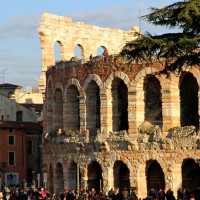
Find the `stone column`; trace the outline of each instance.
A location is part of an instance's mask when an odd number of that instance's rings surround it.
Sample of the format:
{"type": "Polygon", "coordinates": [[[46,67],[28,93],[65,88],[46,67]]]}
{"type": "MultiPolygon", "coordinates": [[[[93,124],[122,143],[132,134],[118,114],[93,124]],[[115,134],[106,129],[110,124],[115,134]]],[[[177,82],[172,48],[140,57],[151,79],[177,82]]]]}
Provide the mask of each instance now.
{"type": "Polygon", "coordinates": [[[113,168],[112,168],[109,166],[105,166],[103,170],[102,169],[103,184],[103,190],[107,195],[109,191],[112,187],[114,190],[114,181],[113,172],[113,168]]]}
{"type": "Polygon", "coordinates": [[[170,170],[172,171],[171,175],[169,176],[168,177],[169,182],[166,188],[167,189],[171,188],[171,189],[174,193],[175,198],[177,196],[177,192],[179,188],[182,188],[182,164],[174,164],[171,168],[170,170]]]}
{"type": "Polygon", "coordinates": [[[82,130],[86,130],[86,100],[84,96],[82,95],[77,97],[79,98],[79,110],[80,114],[79,112],[80,120],[80,129],[82,130]]]}
{"type": "Polygon", "coordinates": [[[88,169],[86,163],[85,165],[81,164],[80,166],[81,176],[81,188],[86,189],[88,186],[88,169]]]}
{"type": "Polygon", "coordinates": [[[163,124],[163,131],[166,132],[170,129],[177,126],[180,126],[180,104],[179,89],[178,84],[177,82],[173,83],[170,81],[168,81],[163,87],[161,93],[162,91],[162,106],[163,124]]]}
{"type": "Polygon", "coordinates": [[[112,100],[111,93],[110,89],[106,89],[104,88],[100,90],[100,94],[101,108],[100,112],[101,114],[101,133],[104,133],[106,138],[107,136],[112,129],[112,100]]]}
{"type": "Polygon", "coordinates": [[[137,131],[138,133],[136,126],[137,128],[136,123],[136,92],[134,88],[133,90],[132,86],[130,89],[129,87],[128,94],[128,120],[129,128],[128,133],[129,131],[129,137],[134,139],[135,138],[137,137],[137,131]]]}

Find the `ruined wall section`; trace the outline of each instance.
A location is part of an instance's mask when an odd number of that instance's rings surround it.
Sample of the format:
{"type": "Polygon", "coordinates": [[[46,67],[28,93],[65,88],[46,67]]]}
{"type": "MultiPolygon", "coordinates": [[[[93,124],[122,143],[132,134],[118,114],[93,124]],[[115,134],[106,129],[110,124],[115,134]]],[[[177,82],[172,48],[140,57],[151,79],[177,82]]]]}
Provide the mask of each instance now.
{"type": "Polygon", "coordinates": [[[70,60],[74,55],[74,50],[76,45],[80,45],[82,52],[83,61],[88,61],[90,54],[97,55],[97,49],[101,46],[105,47],[110,55],[113,54],[118,54],[126,42],[130,41],[135,39],[135,33],[139,31],[137,27],[132,27],[132,30],[124,31],[119,29],[103,28],[100,27],[87,25],[81,22],[72,23],[72,19],[67,17],[58,16],[48,13],[44,13],[40,22],[40,27],[38,28],[38,32],[40,35],[41,44],[42,48],[42,72],[41,76],[38,80],[39,86],[43,93],[45,89],[45,79],[46,81],[45,73],[47,69],[51,66],[55,64],[54,55],[54,45],[57,41],[59,43],[61,52],[61,60],[70,60]]]}

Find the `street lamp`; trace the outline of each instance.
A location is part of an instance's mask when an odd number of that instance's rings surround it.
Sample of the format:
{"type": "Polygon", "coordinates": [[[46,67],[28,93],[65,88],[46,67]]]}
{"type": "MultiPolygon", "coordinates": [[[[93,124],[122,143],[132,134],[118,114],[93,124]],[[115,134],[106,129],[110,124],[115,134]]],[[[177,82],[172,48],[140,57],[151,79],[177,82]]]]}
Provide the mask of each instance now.
{"type": "Polygon", "coordinates": [[[76,183],[77,189],[77,197],[79,197],[80,189],[79,173],[80,163],[80,149],[78,146],[76,149],[76,156],[74,160],[77,165],[77,185],[76,183]]]}

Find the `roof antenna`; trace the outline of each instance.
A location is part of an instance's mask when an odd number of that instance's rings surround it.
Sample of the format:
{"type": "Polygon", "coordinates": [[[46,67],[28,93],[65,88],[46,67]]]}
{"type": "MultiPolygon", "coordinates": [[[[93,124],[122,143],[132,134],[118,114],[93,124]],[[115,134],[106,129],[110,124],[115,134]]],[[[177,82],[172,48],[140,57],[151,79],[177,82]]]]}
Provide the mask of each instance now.
{"type": "Polygon", "coordinates": [[[2,68],[2,73],[1,72],[0,74],[2,74],[2,77],[1,76],[3,85],[4,83],[4,79],[5,71],[9,68],[4,68],[3,70],[2,68]]]}

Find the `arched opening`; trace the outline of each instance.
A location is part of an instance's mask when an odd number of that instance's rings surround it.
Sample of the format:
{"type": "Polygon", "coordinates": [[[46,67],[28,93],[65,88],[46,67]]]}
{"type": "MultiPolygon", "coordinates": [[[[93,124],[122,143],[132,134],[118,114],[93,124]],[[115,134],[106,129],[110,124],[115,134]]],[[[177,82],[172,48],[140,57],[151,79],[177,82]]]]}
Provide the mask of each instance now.
{"type": "Polygon", "coordinates": [[[162,101],[161,90],[161,86],[159,81],[155,76],[151,75],[147,75],[144,80],[144,90],[145,108],[145,120],[149,122],[153,125],[159,125],[161,128],[163,123],[162,118],[162,101]]]}
{"type": "Polygon", "coordinates": [[[126,84],[121,79],[117,78],[115,78],[112,83],[111,89],[112,95],[112,121],[113,131],[129,130],[128,129],[128,90],[126,84]]]}
{"type": "Polygon", "coordinates": [[[52,164],[50,164],[49,171],[49,179],[48,183],[49,185],[49,190],[52,195],[54,192],[54,184],[53,171],[52,164]]]}
{"type": "Polygon", "coordinates": [[[97,55],[103,55],[103,53],[106,49],[107,52],[107,48],[103,46],[100,46],[97,50],[97,55]]]}
{"type": "Polygon", "coordinates": [[[84,61],[84,50],[82,45],[78,44],[75,46],[74,53],[74,57],[79,59],[83,59],[84,61]]]}
{"type": "Polygon", "coordinates": [[[165,179],[163,171],[160,165],[157,161],[153,160],[151,160],[147,162],[146,167],[147,184],[147,188],[148,192],[152,189],[158,190],[162,188],[163,189],[165,189],[165,179]]]}
{"type": "Polygon", "coordinates": [[[68,186],[66,187],[70,190],[74,190],[72,189],[76,190],[76,186],[77,178],[76,179],[77,175],[77,166],[75,162],[73,161],[72,161],[69,166],[68,168],[67,177],[67,182],[68,186]]]}
{"type": "Polygon", "coordinates": [[[129,190],[130,190],[130,172],[126,164],[121,161],[116,161],[114,165],[114,169],[113,173],[114,177],[114,186],[115,188],[119,188],[122,192],[125,188],[129,190]]]}
{"type": "Polygon", "coordinates": [[[52,105],[53,101],[53,94],[52,85],[50,81],[47,86],[47,130],[49,134],[53,129],[53,109],[52,105]]]}
{"type": "Polygon", "coordinates": [[[100,91],[98,86],[95,81],[91,81],[88,85],[86,92],[86,115],[87,125],[87,129],[91,129],[100,128],[100,91]]]}
{"type": "Polygon", "coordinates": [[[55,176],[56,174],[55,181],[55,187],[57,190],[58,188],[60,192],[63,192],[64,188],[64,181],[63,177],[64,179],[63,174],[63,168],[61,164],[62,163],[58,163],[56,167],[56,172],[55,176]]]}
{"type": "Polygon", "coordinates": [[[61,89],[57,88],[55,91],[54,96],[54,105],[53,118],[54,116],[53,122],[54,130],[57,129],[55,130],[59,129],[63,129],[63,98],[61,89]]]}
{"type": "Polygon", "coordinates": [[[78,130],[80,129],[80,125],[79,106],[79,100],[78,95],[79,97],[79,92],[76,86],[74,85],[70,85],[67,91],[66,100],[66,129],[69,130],[78,130]]]}
{"type": "Polygon", "coordinates": [[[187,159],[183,161],[182,170],[182,188],[197,189],[200,185],[200,168],[198,164],[192,159],[187,159]]]}
{"type": "Polygon", "coordinates": [[[199,87],[196,78],[190,73],[184,73],[180,78],[180,88],[181,112],[181,126],[187,126],[192,125],[198,127],[199,127],[199,123],[198,106],[198,93],[199,87]]]}
{"type": "Polygon", "coordinates": [[[88,188],[90,189],[94,188],[95,189],[98,194],[101,189],[102,191],[103,186],[102,171],[102,170],[98,162],[94,161],[93,162],[89,164],[88,169],[88,188]]]}
{"type": "Polygon", "coordinates": [[[62,60],[63,45],[62,44],[60,41],[56,41],[54,45],[54,58],[55,62],[58,61],[62,60]]]}

